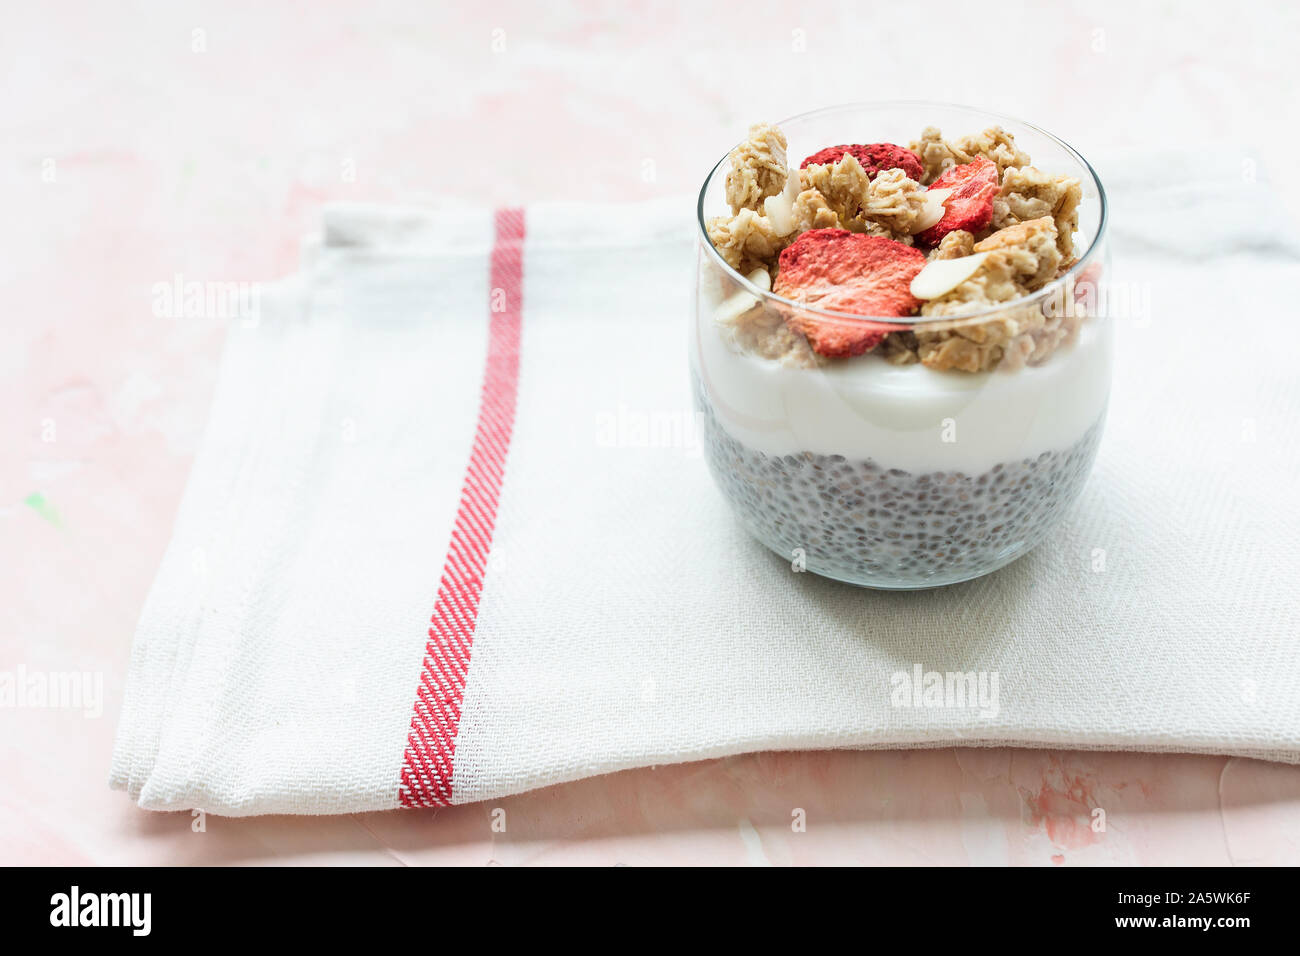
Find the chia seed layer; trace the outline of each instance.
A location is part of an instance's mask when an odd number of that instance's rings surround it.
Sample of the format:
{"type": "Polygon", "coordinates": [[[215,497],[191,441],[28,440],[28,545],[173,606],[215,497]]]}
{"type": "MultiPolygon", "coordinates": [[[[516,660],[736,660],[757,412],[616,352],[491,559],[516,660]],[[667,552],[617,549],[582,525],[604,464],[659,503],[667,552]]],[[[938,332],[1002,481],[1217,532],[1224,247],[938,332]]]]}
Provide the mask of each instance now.
{"type": "Polygon", "coordinates": [[[1048,534],[1082,490],[1096,454],[1105,414],[1071,447],[997,465],[978,476],[948,470],[917,474],[888,466],[888,459],[850,460],[838,455],[799,454],[773,457],[743,445],[724,430],[697,383],[696,404],[702,415],[705,454],[716,481],[745,525],[762,543],[790,561],[802,556],[807,570],[839,580],[872,587],[898,589],[939,586],[983,576],[1026,553],[1048,534]]]}

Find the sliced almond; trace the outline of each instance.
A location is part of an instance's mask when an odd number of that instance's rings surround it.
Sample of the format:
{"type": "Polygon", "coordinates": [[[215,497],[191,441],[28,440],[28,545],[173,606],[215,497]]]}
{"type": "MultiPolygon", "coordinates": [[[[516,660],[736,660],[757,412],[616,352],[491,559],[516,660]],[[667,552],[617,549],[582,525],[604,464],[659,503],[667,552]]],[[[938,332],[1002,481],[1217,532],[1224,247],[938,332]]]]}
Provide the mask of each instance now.
{"type": "MultiPolygon", "coordinates": [[[[759,299],[751,293],[742,290],[734,293],[717,306],[714,315],[715,322],[729,324],[758,304],[759,299]]],[[[752,271],[746,278],[765,292],[771,290],[771,278],[766,269],[759,268],[752,271]]]]}
{"type": "Polygon", "coordinates": [[[913,279],[910,285],[911,294],[918,299],[931,300],[939,298],[945,295],[974,274],[990,253],[983,252],[959,258],[934,260],[926,264],[913,279]]]}
{"type": "Polygon", "coordinates": [[[943,217],[945,210],[945,203],[954,190],[949,188],[932,189],[926,191],[924,198],[926,204],[912,226],[911,233],[915,234],[923,231],[938,223],[943,217]]]}
{"type": "Polygon", "coordinates": [[[776,234],[783,237],[794,231],[795,225],[793,213],[793,207],[799,193],[799,170],[788,170],[785,188],[779,195],[767,197],[764,201],[764,213],[776,234]]]}
{"type": "Polygon", "coordinates": [[[767,197],[764,201],[764,214],[769,221],[776,235],[784,237],[794,230],[793,203],[783,194],[767,197]]]}

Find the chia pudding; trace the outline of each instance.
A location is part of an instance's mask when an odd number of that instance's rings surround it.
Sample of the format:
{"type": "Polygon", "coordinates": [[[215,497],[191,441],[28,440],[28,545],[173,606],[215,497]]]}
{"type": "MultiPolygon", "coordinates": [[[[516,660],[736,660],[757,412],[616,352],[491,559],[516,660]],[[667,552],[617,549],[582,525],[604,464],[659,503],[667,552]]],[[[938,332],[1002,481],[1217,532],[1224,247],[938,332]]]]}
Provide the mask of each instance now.
{"type": "Polygon", "coordinates": [[[1081,491],[1092,466],[1104,423],[1100,417],[1076,443],[1064,449],[998,464],[978,475],[943,470],[918,473],[887,467],[889,463],[810,453],[770,455],[747,447],[725,432],[697,381],[695,392],[706,457],[715,480],[743,523],[758,540],[799,568],[849,583],[895,589],[932,587],[971,579],[996,570],[1030,550],[1048,534],[1081,491]]]}
{"type": "Polygon", "coordinates": [[[1068,147],[1030,126],[1014,134],[999,124],[951,141],[929,126],[906,147],[886,142],[825,146],[846,119],[865,127],[884,114],[871,106],[814,113],[779,127],[759,123],[714,171],[701,194],[701,250],[691,358],[694,395],[710,470],[733,511],[752,534],[798,569],[869,587],[900,589],[940,586],[984,575],[1021,556],[1044,539],[1078,497],[1091,469],[1103,429],[1110,382],[1112,329],[1096,305],[1104,261],[1104,203],[1092,170],[1068,147]],[[1068,169],[1073,175],[1049,174],[1032,165],[1019,133],[1068,169]],[[731,211],[704,215],[725,200],[731,211]],[[796,168],[787,153],[809,157],[796,168]]]}

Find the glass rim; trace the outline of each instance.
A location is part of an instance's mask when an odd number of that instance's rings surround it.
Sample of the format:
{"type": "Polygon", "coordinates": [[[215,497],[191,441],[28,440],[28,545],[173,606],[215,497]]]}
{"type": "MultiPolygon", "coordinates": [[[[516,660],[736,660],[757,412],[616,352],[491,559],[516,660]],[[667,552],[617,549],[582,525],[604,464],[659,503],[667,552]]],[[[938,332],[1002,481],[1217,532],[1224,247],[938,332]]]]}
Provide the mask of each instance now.
{"type": "Polygon", "coordinates": [[[724,259],[709,238],[704,208],[705,196],[715,177],[727,162],[735,146],[731,147],[708,173],[700,190],[697,202],[697,224],[699,240],[718,266],[739,286],[760,301],[839,322],[867,321],[905,327],[909,330],[940,323],[946,328],[975,324],[1013,309],[1044,300],[1079,275],[1099,248],[1108,226],[1108,202],[1104,187],[1094,168],[1076,149],[1054,134],[1037,125],[1009,115],[959,104],[922,100],[888,100],[884,101],[861,101],[824,107],[790,116],[773,124],[779,127],[827,114],[841,111],[894,108],[955,110],[1028,128],[1050,140],[1074,158],[1087,173],[1096,189],[1100,208],[1097,229],[1090,243],[1067,272],[1033,292],[979,311],[946,316],[877,316],[828,310],[786,298],[753,283],[724,259]]]}

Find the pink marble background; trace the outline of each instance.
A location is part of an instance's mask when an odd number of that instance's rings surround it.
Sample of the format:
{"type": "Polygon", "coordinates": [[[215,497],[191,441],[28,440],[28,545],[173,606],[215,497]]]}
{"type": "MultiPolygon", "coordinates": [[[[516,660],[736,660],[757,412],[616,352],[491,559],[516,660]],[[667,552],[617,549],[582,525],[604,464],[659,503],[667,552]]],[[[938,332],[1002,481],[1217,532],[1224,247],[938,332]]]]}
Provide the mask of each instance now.
{"type": "MultiPolygon", "coordinates": [[[[868,863],[1165,864],[1284,863],[1300,861],[1300,769],[1240,759],[1028,751],[764,754],[616,774],[478,806],[333,818],[209,819],[197,833],[188,814],[145,814],[105,785],[130,636],[162,552],[205,421],[224,329],[219,321],[160,319],[151,312],[150,287],[173,276],[256,283],[294,269],[300,239],[326,200],[453,196],[489,204],[555,198],[614,200],[693,192],[703,171],[751,121],[866,97],[949,99],[1038,119],[1087,152],[1124,146],[1219,141],[1235,155],[1249,146],[1275,171],[1288,171],[1300,144],[1292,123],[1298,8],[1283,2],[1243,5],[1225,20],[1221,3],[1057,2],[1032,19],[974,4],[636,4],[222,3],[13,5],[1,33],[4,220],[0,261],[7,315],[0,344],[0,396],[5,438],[0,464],[0,670],[89,671],[104,675],[104,716],[37,708],[0,708],[0,863],[868,863]],[[493,808],[507,810],[507,834],[490,829],[493,808]],[[1096,806],[1107,810],[1106,833],[1089,827],[1096,806]],[[791,832],[793,809],[806,810],[807,832],[791,832]]],[[[1300,209],[1295,181],[1278,185],[1280,205],[1300,209]]]]}

